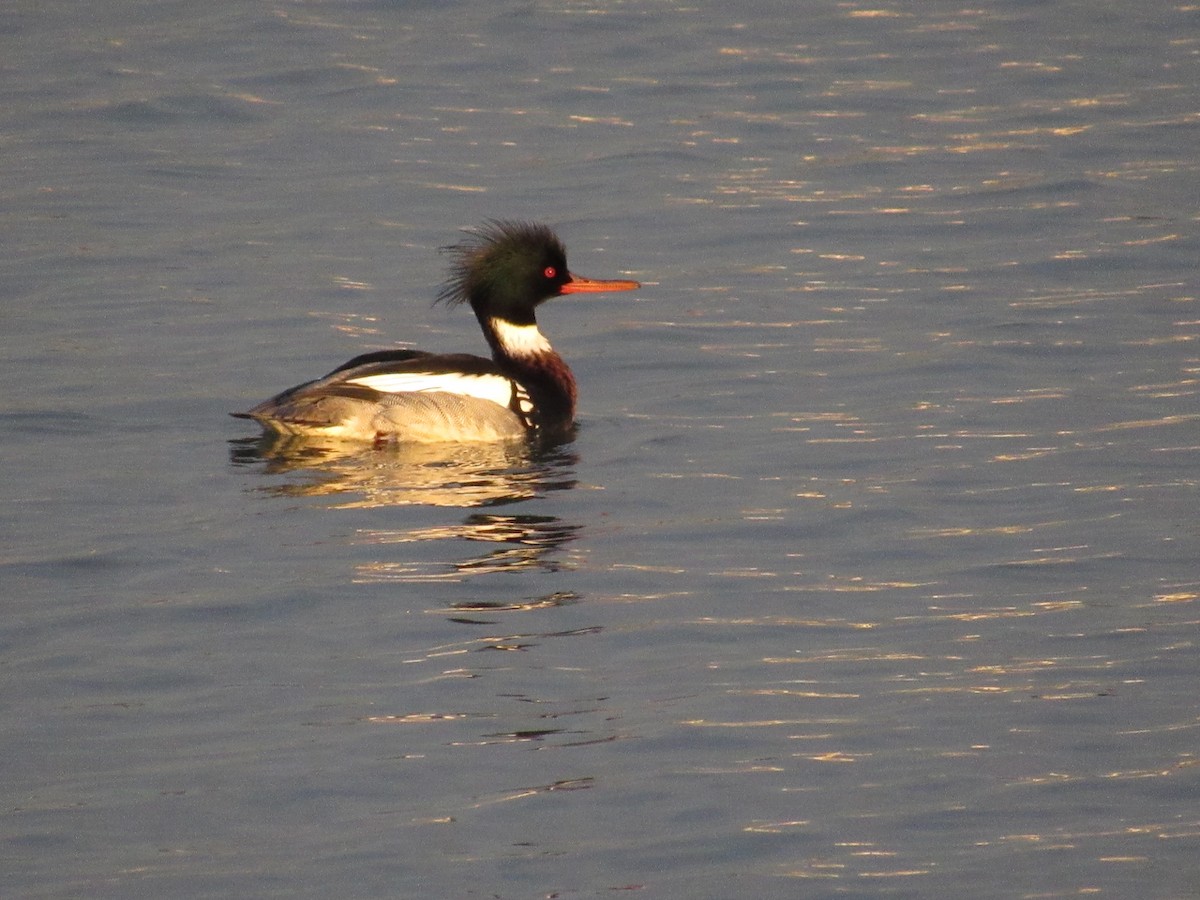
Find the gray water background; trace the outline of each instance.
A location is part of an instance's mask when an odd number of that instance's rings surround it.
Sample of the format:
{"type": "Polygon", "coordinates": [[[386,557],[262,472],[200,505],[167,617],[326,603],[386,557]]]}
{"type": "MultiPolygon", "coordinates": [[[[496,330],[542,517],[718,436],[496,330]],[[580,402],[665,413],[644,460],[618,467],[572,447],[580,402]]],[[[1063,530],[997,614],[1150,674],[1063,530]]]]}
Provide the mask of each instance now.
{"type": "Polygon", "coordinates": [[[1198,609],[1200,10],[1172,2],[823,3],[525,2],[9,2],[0,11],[0,355],[3,548],[0,552],[0,895],[8,897],[1194,897],[1200,895],[1198,609]],[[581,381],[580,433],[549,451],[279,452],[226,414],[379,346],[481,352],[478,329],[465,311],[430,307],[446,263],[436,249],[486,217],[542,219],[558,228],[577,273],[643,280],[641,292],[549,303],[540,320],[581,381]]]}

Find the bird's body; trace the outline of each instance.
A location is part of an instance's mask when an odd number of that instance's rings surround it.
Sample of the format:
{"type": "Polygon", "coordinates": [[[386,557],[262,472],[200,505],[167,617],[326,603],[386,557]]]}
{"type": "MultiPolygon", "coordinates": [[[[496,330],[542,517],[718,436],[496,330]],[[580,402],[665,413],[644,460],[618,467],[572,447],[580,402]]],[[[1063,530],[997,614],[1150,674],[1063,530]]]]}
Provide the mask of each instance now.
{"type": "Polygon", "coordinates": [[[493,354],[491,359],[467,354],[435,354],[412,350],[383,350],[359,355],[321,378],[293,387],[237,416],[258,420],[264,427],[285,434],[387,442],[499,441],[560,434],[572,427],[577,389],[571,370],[538,329],[534,310],[543,301],[562,294],[634,289],[640,285],[632,281],[595,281],[574,276],[567,269],[564,248],[550,229],[533,223],[492,222],[473,234],[473,239],[447,249],[455,257],[450,279],[437,298],[449,305],[471,304],[493,354]]]}

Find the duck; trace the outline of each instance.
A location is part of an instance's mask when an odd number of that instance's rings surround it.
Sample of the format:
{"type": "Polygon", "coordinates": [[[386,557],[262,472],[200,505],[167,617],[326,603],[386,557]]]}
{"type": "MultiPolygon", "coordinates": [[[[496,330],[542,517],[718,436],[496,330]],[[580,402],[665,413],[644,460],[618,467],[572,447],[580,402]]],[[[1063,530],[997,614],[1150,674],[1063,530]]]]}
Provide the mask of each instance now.
{"type": "Polygon", "coordinates": [[[506,441],[564,437],[574,426],[578,386],[570,369],[537,326],[536,311],[543,302],[563,295],[636,290],[640,282],[622,279],[589,279],[568,270],[565,246],[550,227],[536,222],[489,219],[458,243],[441,249],[451,258],[447,280],[434,301],[452,308],[467,303],[475,314],[491,353],[490,358],[466,353],[434,353],[412,349],[387,349],[360,354],[323,376],[288,389],[234,416],[257,421],[265,432],[301,438],[333,438],[383,444],[506,441]]]}

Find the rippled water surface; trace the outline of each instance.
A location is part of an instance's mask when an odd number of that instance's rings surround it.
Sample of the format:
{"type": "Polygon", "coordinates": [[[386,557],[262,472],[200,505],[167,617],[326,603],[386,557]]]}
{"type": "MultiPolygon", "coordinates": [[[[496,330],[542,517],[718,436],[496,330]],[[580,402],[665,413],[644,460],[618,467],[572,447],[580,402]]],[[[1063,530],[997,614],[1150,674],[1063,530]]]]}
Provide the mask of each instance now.
{"type": "Polygon", "coordinates": [[[1037,897],[1193,898],[1200,883],[1200,567],[1200,305],[1198,295],[1200,12],[1191,4],[963,4],[574,2],[128,3],[14,2],[0,10],[3,458],[0,894],[17,897],[1037,897]],[[430,305],[445,266],[436,249],[488,216],[553,223],[582,275],[641,279],[641,292],[548,303],[540,320],[582,385],[579,432],[558,447],[371,449],[271,443],[228,414],[372,348],[482,351],[471,315],[430,305]]]}

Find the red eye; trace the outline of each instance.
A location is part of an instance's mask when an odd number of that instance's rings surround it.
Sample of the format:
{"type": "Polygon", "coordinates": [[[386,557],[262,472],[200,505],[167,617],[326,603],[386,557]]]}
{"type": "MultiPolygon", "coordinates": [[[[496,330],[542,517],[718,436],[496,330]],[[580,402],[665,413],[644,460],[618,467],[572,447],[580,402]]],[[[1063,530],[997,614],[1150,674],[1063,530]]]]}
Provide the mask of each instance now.
{"type": "Polygon", "coordinates": [[[554,279],[557,275],[557,271],[555,267],[551,266],[547,266],[544,270],[543,275],[548,279],[554,279]]]}

